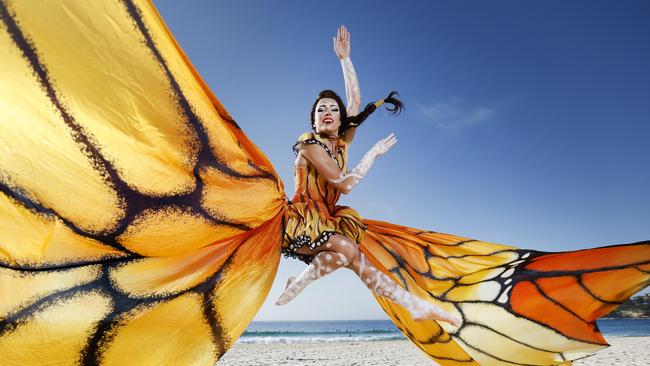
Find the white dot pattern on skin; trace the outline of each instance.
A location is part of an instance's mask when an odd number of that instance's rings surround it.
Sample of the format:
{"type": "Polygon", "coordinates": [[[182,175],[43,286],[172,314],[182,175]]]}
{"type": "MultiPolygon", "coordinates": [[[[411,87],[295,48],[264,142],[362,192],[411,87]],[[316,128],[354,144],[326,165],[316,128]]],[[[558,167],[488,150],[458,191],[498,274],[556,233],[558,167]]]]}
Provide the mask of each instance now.
{"type": "Polygon", "coordinates": [[[344,255],[341,253],[337,253],[340,259],[341,265],[348,265],[349,263],[348,258],[344,255]]]}
{"type": "Polygon", "coordinates": [[[321,269],[324,267],[326,273],[331,272],[331,269],[321,263],[322,256],[316,255],[312,261],[303,272],[300,276],[290,283],[285,289],[276,302],[279,305],[285,304],[289,302],[303,290],[309,284],[322,276],[321,269]]]}
{"type": "Polygon", "coordinates": [[[339,259],[337,262],[336,260],[336,264],[340,266],[343,265],[343,261],[342,263],[339,259]]]}
{"type": "Polygon", "coordinates": [[[326,257],[326,258],[328,261],[332,259],[332,258],[331,254],[327,254],[326,257]]]}
{"type": "Polygon", "coordinates": [[[331,243],[327,243],[326,246],[328,248],[329,248],[333,245],[331,243]]]}
{"type": "Polygon", "coordinates": [[[430,319],[445,320],[454,319],[454,316],[432,303],[422,299],[412,294],[398,285],[387,275],[377,269],[370,263],[366,263],[365,257],[363,253],[359,253],[359,269],[358,273],[362,280],[374,293],[402,306],[408,310],[414,318],[421,319],[430,319]],[[370,270],[364,271],[366,264],[370,270]]]}

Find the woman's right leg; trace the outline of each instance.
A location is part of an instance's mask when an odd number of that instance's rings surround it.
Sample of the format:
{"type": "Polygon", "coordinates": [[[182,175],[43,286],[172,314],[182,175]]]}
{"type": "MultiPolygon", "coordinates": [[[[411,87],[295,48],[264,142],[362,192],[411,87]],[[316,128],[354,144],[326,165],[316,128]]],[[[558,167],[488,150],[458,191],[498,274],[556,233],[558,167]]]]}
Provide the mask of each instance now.
{"type": "Polygon", "coordinates": [[[414,320],[438,320],[448,322],[453,325],[459,326],[461,321],[459,318],[447,312],[430,302],[422,299],[412,294],[397,284],[388,276],[379,270],[367,259],[363,253],[359,252],[355,259],[347,267],[354,271],[368,288],[376,294],[404,307],[410,312],[414,320]]]}

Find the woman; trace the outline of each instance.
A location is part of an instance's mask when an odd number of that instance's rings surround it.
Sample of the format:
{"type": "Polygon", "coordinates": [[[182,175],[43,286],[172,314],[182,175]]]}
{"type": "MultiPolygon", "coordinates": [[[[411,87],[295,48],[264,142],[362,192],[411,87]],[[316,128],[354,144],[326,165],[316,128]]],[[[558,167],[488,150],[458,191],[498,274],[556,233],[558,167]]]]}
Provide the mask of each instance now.
{"type": "MultiPolygon", "coordinates": [[[[360,95],[349,55],[349,35],[342,27],[334,44],[344,68],[349,109],[331,92],[318,97],[312,113],[314,132],[302,135],[297,146],[297,193],[293,203],[287,203],[282,183],[269,159],[250,141],[190,63],[150,0],[127,0],[119,2],[46,2],[38,8],[0,0],[1,41],[0,104],[5,108],[0,116],[0,229],[0,357],[3,365],[67,364],[103,365],[212,365],[239,339],[272,287],[281,251],[311,261],[305,272],[289,285],[278,301],[284,304],[315,279],[343,266],[353,269],[376,294],[377,301],[404,335],[440,365],[566,364],[608,345],[594,322],[650,283],[650,241],[560,253],[533,251],[358,217],[356,211],[335,205],[340,194],[352,190],[376,158],[396,142],[392,135],[378,143],[353,170],[346,171],[346,152],[357,126],[381,101],[358,114],[360,95]],[[460,325],[434,305],[461,319],[460,325]]],[[[386,100],[398,112],[400,103],[389,96],[386,100]]]]}
{"type": "Polygon", "coordinates": [[[377,142],[354,169],[346,173],[347,150],[353,139],[357,128],[377,107],[386,102],[394,106],[390,111],[397,113],[403,108],[402,103],[390,94],[385,100],[370,104],[359,114],[361,97],[357,76],[350,58],[350,34],[342,25],[333,41],[335,52],[339,59],[343,70],[348,107],[344,108],[341,98],[331,90],[322,91],[312,106],[311,121],[314,132],[301,135],[293,148],[297,155],[295,162],[295,175],[296,193],[287,211],[288,220],[285,232],[283,253],[310,263],[298,278],[289,277],[285,289],[276,302],[279,306],[288,303],[313,281],[342,267],[348,268],[358,275],[364,284],[376,294],[405,307],[416,320],[441,320],[456,325],[460,324],[460,319],[404,290],[374,266],[357,248],[364,235],[365,225],[357,212],[349,207],[335,206],[341,193],[348,194],[365,175],[377,157],[387,152],[397,141],[393,134],[377,142]]]}

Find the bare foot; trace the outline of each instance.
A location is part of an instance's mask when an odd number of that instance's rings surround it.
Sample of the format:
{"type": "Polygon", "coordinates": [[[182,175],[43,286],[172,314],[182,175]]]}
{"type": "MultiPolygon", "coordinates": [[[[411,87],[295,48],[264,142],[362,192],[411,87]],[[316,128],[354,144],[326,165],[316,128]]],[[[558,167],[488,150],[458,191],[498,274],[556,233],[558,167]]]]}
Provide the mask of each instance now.
{"type": "Polygon", "coordinates": [[[455,327],[460,327],[462,324],[462,320],[460,317],[449,314],[449,316],[448,318],[443,321],[445,321],[455,327]]]}
{"type": "Polygon", "coordinates": [[[458,328],[462,323],[462,319],[457,316],[447,312],[434,305],[421,315],[415,316],[412,318],[416,321],[433,320],[446,322],[458,328]]]}
{"type": "Polygon", "coordinates": [[[285,290],[292,284],[295,279],[295,277],[291,276],[289,277],[288,277],[285,287],[285,289],[283,290],[285,290]]]}
{"type": "Polygon", "coordinates": [[[284,298],[284,296],[287,290],[295,280],[296,278],[292,276],[290,276],[287,280],[285,287],[282,294],[280,295],[276,301],[276,305],[283,305],[287,303],[287,302],[284,298]]]}

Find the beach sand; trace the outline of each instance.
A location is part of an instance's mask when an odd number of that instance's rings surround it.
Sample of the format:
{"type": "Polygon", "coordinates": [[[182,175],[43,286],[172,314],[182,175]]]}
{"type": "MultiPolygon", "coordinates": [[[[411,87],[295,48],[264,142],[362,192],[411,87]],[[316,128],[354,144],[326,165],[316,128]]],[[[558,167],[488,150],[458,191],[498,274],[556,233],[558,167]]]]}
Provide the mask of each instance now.
{"type": "MultiPolygon", "coordinates": [[[[382,365],[391,366],[405,365],[414,366],[430,366],[436,364],[417,348],[405,339],[396,341],[356,342],[302,343],[284,344],[280,343],[264,344],[248,344],[238,343],[227,352],[217,364],[219,366],[270,365],[312,365],[341,366],[345,365],[368,366],[382,365]]],[[[612,346],[587,358],[574,362],[574,366],[616,365],[627,366],[650,366],[650,337],[611,337],[607,339],[612,346]]]]}

